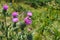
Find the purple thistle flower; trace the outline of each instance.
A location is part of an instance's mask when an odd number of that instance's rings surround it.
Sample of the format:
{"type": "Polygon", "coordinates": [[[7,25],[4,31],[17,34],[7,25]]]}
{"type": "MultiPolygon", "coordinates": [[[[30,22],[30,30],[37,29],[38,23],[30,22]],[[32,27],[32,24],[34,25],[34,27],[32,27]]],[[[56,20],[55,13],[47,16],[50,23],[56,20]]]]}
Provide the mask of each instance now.
{"type": "Polygon", "coordinates": [[[32,12],[28,12],[27,14],[28,16],[32,16],[32,12]]]}
{"type": "Polygon", "coordinates": [[[8,9],[8,5],[6,4],[4,4],[3,7],[4,10],[7,10],[8,9]]]}
{"type": "Polygon", "coordinates": [[[18,18],[14,18],[11,20],[15,23],[18,22],[18,18]]]}
{"type": "Polygon", "coordinates": [[[24,20],[25,24],[27,24],[28,25],[32,23],[31,17],[30,19],[28,15],[24,20]]]}
{"type": "Polygon", "coordinates": [[[18,12],[13,12],[12,15],[15,19],[18,15],[18,12]]]}

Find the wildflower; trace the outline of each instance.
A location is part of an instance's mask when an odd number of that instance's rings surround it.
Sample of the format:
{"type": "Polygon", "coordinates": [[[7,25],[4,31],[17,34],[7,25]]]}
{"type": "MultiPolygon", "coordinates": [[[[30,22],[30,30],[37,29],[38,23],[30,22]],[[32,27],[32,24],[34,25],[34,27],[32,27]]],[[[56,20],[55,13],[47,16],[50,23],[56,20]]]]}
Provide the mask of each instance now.
{"type": "Polygon", "coordinates": [[[13,12],[12,15],[15,19],[18,15],[18,12],[13,12]]]}
{"type": "Polygon", "coordinates": [[[6,4],[4,4],[3,7],[4,10],[7,10],[8,9],[8,5],[6,4]]]}
{"type": "Polygon", "coordinates": [[[32,12],[28,12],[27,15],[28,16],[32,16],[32,12]]]}
{"type": "Polygon", "coordinates": [[[31,17],[30,19],[28,16],[24,19],[25,24],[27,24],[28,25],[32,23],[31,17]]]}
{"type": "Polygon", "coordinates": [[[11,20],[15,23],[18,22],[18,18],[14,18],[11,20]]]}

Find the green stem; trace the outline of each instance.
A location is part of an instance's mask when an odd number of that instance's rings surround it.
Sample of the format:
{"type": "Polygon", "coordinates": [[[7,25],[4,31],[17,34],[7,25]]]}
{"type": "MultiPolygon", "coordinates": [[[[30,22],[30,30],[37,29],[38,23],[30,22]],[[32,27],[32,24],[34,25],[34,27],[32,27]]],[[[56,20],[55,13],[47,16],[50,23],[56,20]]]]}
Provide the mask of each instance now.
{"type": "Polygon", "coordinates": [[[2,37],[0,37],[0,40],[2,40],[2,37]]]}
{"type": "Polygon", "coordinates": [[[8,29],[6,19],[6,12],[4,12],[4,25],[5,31],[5,35],[7,38],[7,40],[8,40],[8,29]]]}

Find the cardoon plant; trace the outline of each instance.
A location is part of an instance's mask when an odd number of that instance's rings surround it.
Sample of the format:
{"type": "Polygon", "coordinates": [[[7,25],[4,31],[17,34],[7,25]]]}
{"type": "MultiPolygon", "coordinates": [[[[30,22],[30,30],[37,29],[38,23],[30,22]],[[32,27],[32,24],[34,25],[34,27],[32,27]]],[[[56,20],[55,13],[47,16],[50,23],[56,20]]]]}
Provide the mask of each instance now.
{"type": "MultiPolygon", "coordinates": [[[[14,29],[16,26],[17,21],[18,23],[18,12],[13,12],[12,15],[13,18],[12,19],[14,29]]],[[[13,30],[17,33],[17,29],[13,30]]]]}
{"type": "Polygon", "coordinates": [[[3,10],[4,22],[2,23],[4,23],[3,27],[5,31],[5,37],[6,35],[7,39],[9,38],[7,37],[8,35],[7,36],[8,33],[8,28],[6,22],[6,15],[7,17],[6,13],[8,9],[8,5],[6,4],[3,5],[3,10]]]}
{"type": "Polygon", "coordinates": [[[5,17],[6,15],[6,11],[8,10],[8,6],[9,5],[5,4],[3,6],[3,13],[5,17]]]}
{"type": "MultiPolygon", "coordinates": [[[[32,13],[30,12],[28,12],[26,17],[24,19],[24,23],[20,23],[20,27],[22,31],[21,30],[21,34],[23,37],[22,36],[21,40],[25,40],[24,37],[24,29],[26,26],[27,25],[33,24],[32,23],[32,18],[31,20],[32,13]]],[[[31,37],[31,39],[32,39],[32,38],[31,37]]],[[[26,40],[27,40],[27,39],[26,38],[26,40]]],[[[28,40],[29,40],[29,39],[28,38],[28,40]]]]}

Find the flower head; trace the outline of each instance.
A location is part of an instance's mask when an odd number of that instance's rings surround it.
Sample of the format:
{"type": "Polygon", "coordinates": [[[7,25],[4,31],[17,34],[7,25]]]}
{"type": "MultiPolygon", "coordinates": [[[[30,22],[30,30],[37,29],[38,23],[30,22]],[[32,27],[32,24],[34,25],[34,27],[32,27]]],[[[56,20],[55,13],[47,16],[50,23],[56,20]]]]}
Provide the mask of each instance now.
{"type": "Polygon", "coordinates": [[[13,12],[12,15],[13,17],[17,17],[18,16],[18,12],[13,12]]]}
{"type": "Polygon", "coordinates": [[[28,16],[24,19],[25,24],[27,24],[28,25],[32,23],[31,17],[30,19],[28,16]]]}
{"type": "Polygon", "coordinates": [[[27,14],[28,16],[32,16],[32,12],[28,12],[27,14]]]}
{"type": "Polygon", "coordinates": [[[12,21],[14,22],[18,22],[18,18],[13,18],[12,21]]]}
{"type": "Polygon", "coordinates": [[[6,4],[4,4],[3,7],[4,10],[7,10],[8,9],[8,5],[6,4]]]}

